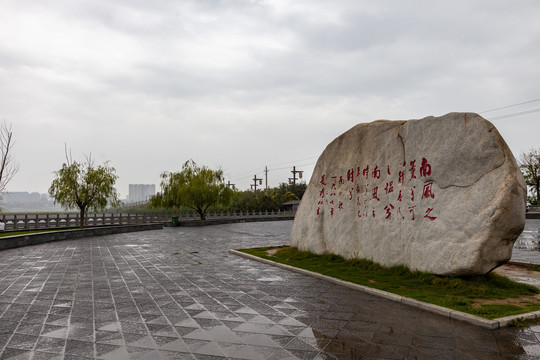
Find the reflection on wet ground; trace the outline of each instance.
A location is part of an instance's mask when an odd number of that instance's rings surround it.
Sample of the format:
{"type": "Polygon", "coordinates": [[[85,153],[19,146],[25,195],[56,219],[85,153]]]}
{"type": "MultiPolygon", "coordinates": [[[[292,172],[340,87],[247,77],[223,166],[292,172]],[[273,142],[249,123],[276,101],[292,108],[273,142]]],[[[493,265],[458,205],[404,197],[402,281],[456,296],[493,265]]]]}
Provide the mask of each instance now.
{"type": "Polygon", "coordinates": [[[443,318],[320,280],[228,254],[228,248],[287,244],[292,222],[271,222],[223,225],[203,228],[178,228],[59,242],[0,252],[0,358],[27,359],[97,358],[102,359],[370,359],[536,359],[540,357],[540,325],[522,329],[511,328],[491,331],[443,318]]]}
{"type": "Polygon", "coordinates": [[[540,219],[527,219],[523,233],[520,236],[516,241],[514,245],[512,260],[516,261],[520,261],[540,264],[540,219]]]}

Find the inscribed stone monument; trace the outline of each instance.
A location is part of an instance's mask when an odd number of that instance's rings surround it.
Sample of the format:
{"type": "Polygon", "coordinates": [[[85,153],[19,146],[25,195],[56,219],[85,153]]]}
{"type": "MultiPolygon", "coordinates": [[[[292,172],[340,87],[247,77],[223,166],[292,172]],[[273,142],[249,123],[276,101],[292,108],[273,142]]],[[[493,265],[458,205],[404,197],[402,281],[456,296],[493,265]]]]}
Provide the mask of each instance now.
{"type": "Polygon", "coordinates": [[[386,266],[403,264],[412,269],[444,275],[474,275],[485,274],[510,259],[514,242],[523,230],[525,220],[526,186],[512,153],[492,123],[473,113],[451,113],[444,116],[405,121],[389,121],[383,120],[357,125],[331,142],[320,156],[309,184],[298,209],[291,234],[291,246],[319,254],[332,253],[348,258],[366,258],[386,266]]]}

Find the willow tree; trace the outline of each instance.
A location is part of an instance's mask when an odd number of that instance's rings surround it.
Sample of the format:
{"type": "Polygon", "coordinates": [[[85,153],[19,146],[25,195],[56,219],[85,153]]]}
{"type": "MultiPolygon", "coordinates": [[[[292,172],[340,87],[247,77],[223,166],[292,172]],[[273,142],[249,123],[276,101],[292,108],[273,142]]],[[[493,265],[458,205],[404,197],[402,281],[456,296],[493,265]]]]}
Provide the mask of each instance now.
{"type": "Polygon", "coordinates": [[[56,177],[53,181],[49,189],[49,193],[55,201],[67,210],[78,207],[80,211],[80,227],[83,228],[85,224],[85,215],[88,210],[101,211],[105,209],[107,205],[116,206],[120,204],[119,198],[114,185],[118,177],[115,173],[115,169],[109,166],[107,161],[103,165],[95,166],[90,157],[87,157],[85,162],[79,163],[66,156],[66,163],[63,164],[61,169],[55,172],[56,177]]]}
{"type": "Polygon", "coordinates": [[[190,208],[198,213],[201,220],[205,220],[208,209],[217,205],[228,205],[232,197],[232,192],[224,182],[223,170],[213,170],[205,166],[198,166],[192,159],[184,163],[180,172],[163,172],[161,175],[161,187],[162,191],[154,196],[150,200],[150,205],[154,207],[160,207],[171,208],[183,206],[190,208]]]}

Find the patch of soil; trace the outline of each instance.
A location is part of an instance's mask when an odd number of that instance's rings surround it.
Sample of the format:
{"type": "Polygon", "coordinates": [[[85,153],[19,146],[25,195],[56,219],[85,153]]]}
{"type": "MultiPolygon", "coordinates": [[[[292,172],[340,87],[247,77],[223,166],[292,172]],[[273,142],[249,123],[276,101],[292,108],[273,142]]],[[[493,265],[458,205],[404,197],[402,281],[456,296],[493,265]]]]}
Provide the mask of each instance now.
{"type": "Polygon", "coordinates": [[[274,256],[280,248],[274,248],[266,250],[266,254],[269,256],[274,256]]]}
{"type": "Polygon", "coordinates": [[[472,306],[477,308],[483,305],[506,305],[525,306],[531,303],[540,303],[540,294],[536,294],[538,295],[530,296],[523,295],[515,298],[497,299],[475,299],[472,306]]]}
{"type": "MultiPolygon", "coordinates": [[[[540,288],[540,272],[528,269],[526,266],[514,264],[505,264],[493,270],[493,272],[507,277],[515,281],[531,285],[540,288]]],[[[489,300],[485,299],[476,299],[473,305],[477,307],[481,305],[510,305],[523,306],[529,303],[540,303],[540,294],[532,296],[523,295],[515,298],[497,299],[493,299],[489,300]]]]}

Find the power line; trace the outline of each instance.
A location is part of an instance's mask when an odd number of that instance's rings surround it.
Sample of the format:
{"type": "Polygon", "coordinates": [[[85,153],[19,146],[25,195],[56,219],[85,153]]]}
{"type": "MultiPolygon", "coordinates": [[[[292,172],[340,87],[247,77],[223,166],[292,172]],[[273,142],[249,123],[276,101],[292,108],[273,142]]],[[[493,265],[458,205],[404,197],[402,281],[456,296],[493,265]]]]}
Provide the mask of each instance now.
{"type": "Polygon", "coordinates": [[[499,110],[508,108],[512,107],[526,104],[534,102],[540,101],[540,99],[536,99],[532,100],[520,103],[510,105],[493,109],[488,110],[480,112],[480,114],[489,112],[499,110]]]}
{"type": "Polygon", "coordinates": [[[488,118],[488,120],[498,120],[511,117],[528,114],[538,112],[540,112],[540,109],[534,109],[527,111],[514,113],[503,115],[488,118]]]}
{"type": "MultiPolygon", "coordinates": [[[[281,170],[288,169],[291,167],[289,166],[280,168],[274,168],[268,170],[281,170]]],[[[297,165],[300,167],[301,166],[307,166],[315,164],[317,162],[313,162],[309,163],[297,165]]]]}
{"type": "MultiPolygon", "coordinates": [[[[235,181],[244,180],[248,178],[251,178],[251,175],[243,175],[246,174],[251,174],[259,172],[265,172],[265,168],[261,168],[247,172],[244,172],[239,174],[235,177],[231,176],[231,181],[235,181]]],[[[279,170],[290,169],[290,165],[285,167],[275,168],[266,168],[267,172],[268,171],[275,170],[279,170]]],[[[295,161],[291,161],[282,163],[276,163],[273,165],[278,165],[296,162],[298,161],[302,161],[303,160],[299,160],[295,161]]],[[[315,164],[317,162],[312,162],[308,163],[302,164],[296,166],[307,166],[315,164]]],[[[304,159],[305,160],[313,159],[317,159],[317,157],[313,157],[304,159]]]]}
{"type": "Polygon", "coordinates": [[[273,166],[282,165],[286,164],[295,163],[308,160],[316,159],[318,157],[308,157],[310,158],[298,159],[300,160],[295,160],[279,163],[268,164],[270,165],[268,166],[273,166]]]}

